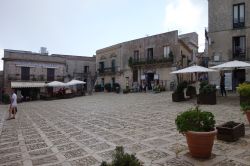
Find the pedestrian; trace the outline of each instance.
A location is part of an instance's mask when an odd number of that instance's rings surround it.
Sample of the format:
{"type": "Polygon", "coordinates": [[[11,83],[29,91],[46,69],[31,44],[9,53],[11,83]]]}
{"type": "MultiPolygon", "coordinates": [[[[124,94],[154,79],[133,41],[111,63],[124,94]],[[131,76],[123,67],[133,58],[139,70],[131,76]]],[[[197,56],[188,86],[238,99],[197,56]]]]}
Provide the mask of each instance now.
{"type": "Polygon", "coordinates": [[[221,72],[220,77],[221,77],[220,80],[220,86],[221,94],[223,97],[225,93],[225,96],[227,96],[225,88],[225,76],[224,72],[221,72]]]}
{"type": "Polygon", "coordinates": [[[10,99],[11,101],[9,109],[9,118],[6,120],[15,119],[15,117],[17,109],[17,96],[13,88],[12,90],[10,99]],[[10,116],[13,115],[12,117],[10,116]]]}

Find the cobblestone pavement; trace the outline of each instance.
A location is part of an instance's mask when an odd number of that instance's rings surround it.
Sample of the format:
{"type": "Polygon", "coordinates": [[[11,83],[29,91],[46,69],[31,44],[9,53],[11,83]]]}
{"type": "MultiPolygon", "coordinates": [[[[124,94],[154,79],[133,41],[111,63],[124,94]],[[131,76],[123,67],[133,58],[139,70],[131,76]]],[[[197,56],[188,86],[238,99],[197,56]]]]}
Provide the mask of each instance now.
{"type": "Polygon", "coordinates": [[[239,110],[239,105],[238,98],[230,96],[225,98],[218,97],[218,104],[214,106],[200,106],[205,110],[211,111],[216,115],[217,125],[229,120],[242,121],[246,122],[246,136],[235,143],[226,143],[216,140],[213,150],[213,157],[209,160],[199,160],[191,158],[188,152],[185,137],[178,133],[175,126],[174,121],[177,114],[193,106],[196,100],[179,103],[173,103],[171,100],[171,93],[167,92],[158,94],[147,93],[129,94],[125,95],[121,94],[96,94],[89,96],[63,100],[27,102],[19,104],[17,118],[6,122],[8,105],[0,105],[0,166],[45,165],[55,166],[68,165],[76,166],[81,165],[87,166],[100,165],[101,160],[109,160],[116,145],[123,145],[128,153],[136,153],[137,157],[143,162],[145,166],[183,166],[202,165],[225,166],[244,166],[250,164],[250,127],[245,118],[239,110]]]}

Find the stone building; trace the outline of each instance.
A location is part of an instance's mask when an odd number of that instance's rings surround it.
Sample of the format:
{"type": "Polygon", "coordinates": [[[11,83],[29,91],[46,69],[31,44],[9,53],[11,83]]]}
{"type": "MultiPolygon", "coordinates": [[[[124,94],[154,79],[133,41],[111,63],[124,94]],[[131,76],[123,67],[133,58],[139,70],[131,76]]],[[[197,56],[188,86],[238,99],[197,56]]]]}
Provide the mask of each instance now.
{"type": "MultiPolygon", "coordinates": [[[[208,55],[210,59],[209,66],[213,66],[229,61],[233,60],[250,61],[250,0],[208,0],[208,12],[209,17],[208,38],[209,38],[208,55]]],[[[228,89],[234,88],[238,83],[246,81],[250,81],[250,70],[238,69],[232,72],[226,71],[227,76],[228,89]]],[[[215,74],[210,74],[210,79],[212,83],[219,84],[219,73],[215,74]]]]}
{"type": "Polygon", "coordinates": [[[198,53],[198,36],[196,33],[192,33],[178,36],[178,31],[173,31],[165,33],[146,37],[130,41],[125,42],[101,49],[96,51],[97,79],[97,84],[103,85],[106,83],[119,83],[124,90],[128,86],[131,88],[136,85],[146,84],[150,88],[153,86],[149,86],[158,83],[166,87],[168,90],[171,82],[177,77],[175,75],[171,75],[170,72],[178,68],[181,68],[190,65],[194,59],[196,53],[198,53]]]}
{"type": "Polygon", "coordinates": [[[66,82],[69,81],[74,78],[74,79],[81,80],[87,83],[87,84],[84,85],[87,91],[91,91],[96,78],[96,60],[95,56],[91,57],[81,56],[65,55],[53,54],[50,56],[56,57],[60,57],[65,59],[66,61],[65,80],[66,82]]]}
{"type": "MultiPolygon", "coordinates": [[[[3,88],[6,94],[10,93],[10,89],[13,88],[17,89],[19,94],[25,97],[39,98],[39,94],[45,90],[44,87],[45,83],[53,81],[59,81],[66,82],[72,79],[76,79],[83,80],[89,82],[93,81],[95,77],[95,58],[91,57],[86,57],[63,55],[54,54],[49,56],[48,53],[36,53],[28,51],[10,50],[4,49],[4,56],[3,61],[4,61],[3,84],[3,88]]],[[[90,84],[89,87],[93,87],[90,84]]],[[[86,83],[86,88],[88,86],[86,83]]]]}

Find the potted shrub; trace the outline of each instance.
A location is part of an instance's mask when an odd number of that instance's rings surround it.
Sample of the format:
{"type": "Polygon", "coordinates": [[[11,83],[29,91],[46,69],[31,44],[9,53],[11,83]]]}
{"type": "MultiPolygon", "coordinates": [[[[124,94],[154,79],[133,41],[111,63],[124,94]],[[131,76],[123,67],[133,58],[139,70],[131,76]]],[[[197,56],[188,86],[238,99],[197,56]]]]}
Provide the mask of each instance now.
{"type": "Polygon", "coordinates": [[[220,140],[226,141],[228,142],[232,142],[236,141],[241,137],[245,136],[245,128],[244,123],[237,123],[232,121],[228,121],[230,122],[227,122],[223,124],[216,127],[217,131],[217,139],[220,140]]]}
{"type": "Polygon", "coordinates": [[[216,86],[214,85],[212,85],[207,82],[201,82],[199,92],[200,92],[197,98],[197,104],[202,104],[215,105],[216,103],[216,86]]]}
{"type": "Polygon", "coordinates": [[[138,160],[134,154],[131,154],[131,155],[127,153],[125,153],[123,147],[116,147],[115,152],[112,157],[113,159],[111,163],[106,163],[108,162],[103,161],[100,166],[142,166],[141,162],[138,160]]]}
{"type": "Polygon", "coordinates": [[[240,95],[240,104],[247,103],[250,101],[250,83],[242,83],[244,84],[240,84],[237,88],[237,90],[240,95]]]}
{"type": "Polygon", "coordinates": [[[172,92],[172,101],[174,102],[178,102],[185,101],[184,92],[184,90],[187,86],[187,82],[184,81],[184,82],[179,83],[176,90],[175,90],[173,94],[172,92]]]}
{"type": "Polygon", "coordinates": [[[95,92],[102,92],[103,90],[103,88],[101,84],[97,84],[96,86],[95,84],[95,92]]]}
{"type": "Polygon", "coordinates": [[[214,143],[214,139],[216,135],[215,124],[214,116],[211,112],[201,111],[201,109],[197,106],[198,107],[192,108],[178,115],[175,121],[177,128],[178,131],[184,135],[185,135],[190,153],[193,157],[202,158],[209,158],[211,155],[212,148],[214,143]]]}
{"type": "Polygon", "coordinates": [[[104,89],[108,92],[112,92],[112,88],[111,83],[107,83],[104,85],[104,89]]]}
{"type": "Polygon", "coordinates": [[[250,122],[250,100],[249,103],[242,103],[241,105],[241,109],[244,114],[246,114],[249,124],[250,122]]]}
{"type": "Polygon", "coordinates": [[[193,86],[188,85],[190,86],[187,87],[186,96],[190,96],[188,97],[192,98],[196,96],[196,88],[193,86]]]}
{"type": "Polygon", "coordinates": [[[113,86],[113,91],[117,93],[120,93],[120,84],[118,83],[114,83],[113,86]]]}

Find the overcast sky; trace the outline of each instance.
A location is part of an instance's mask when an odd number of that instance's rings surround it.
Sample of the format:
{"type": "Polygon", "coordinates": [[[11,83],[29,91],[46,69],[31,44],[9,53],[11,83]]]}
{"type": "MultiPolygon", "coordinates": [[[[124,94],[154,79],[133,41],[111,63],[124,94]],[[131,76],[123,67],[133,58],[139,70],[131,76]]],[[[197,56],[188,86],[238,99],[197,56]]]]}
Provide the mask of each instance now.
{"type": "MultiPolygon", "coordinates": [[[[0,0],[0,58],[4,55],[2,49],[11,49],[24,50],[38,52],[41,46],[47,47],[50,54],[54,53],[86,56],[90,56],[94,55],[96,50],[114,44],[138,38],[161,33],[173,30],[179,30],[180,34],[196,31],[199,35],[200,52],[204,50],[204,28],[207,27],[207,0],[116,0],[0,0]]],[[[2,68],[2,60],[0,66],[0,71],[2,68]]]]}

